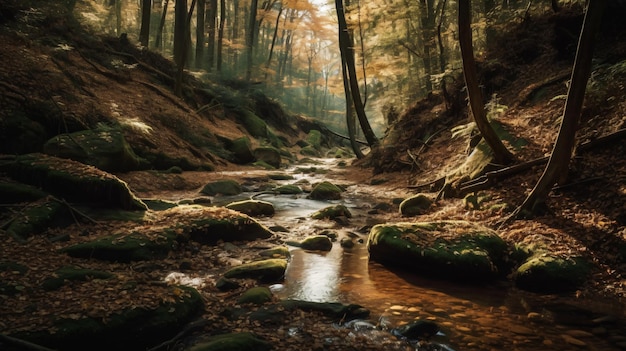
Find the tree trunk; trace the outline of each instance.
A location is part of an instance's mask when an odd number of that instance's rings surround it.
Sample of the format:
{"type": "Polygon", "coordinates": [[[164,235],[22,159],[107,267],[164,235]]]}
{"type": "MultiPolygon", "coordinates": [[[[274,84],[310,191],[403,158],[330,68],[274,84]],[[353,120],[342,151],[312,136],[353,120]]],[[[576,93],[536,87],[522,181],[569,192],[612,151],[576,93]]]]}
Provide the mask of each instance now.
{"type": "Polygon", "coordinates": [[[364,110],[364,106],[361,97],[357,79],[355,61],[353,48],[352,48],[344,11],[343,2],[342,0],[335,0],[335,5],[338,19],[339,39],[339,45],[342,58],[345,61],[348,73],[350,90],[356,113],[365,137],[370,147],[374,146],[378,144],[378,140],[373,131],[370,125],[364,110]]]}
{"type": "Polygon", "coordinates": [[[121,35],[122,27],[122,7],[121,0],[115,0],[115,4],[116,24],[116,35],[119,36],[121,35]]]}
{"type": "Polygon", "coordinates": [[[265,74],[265,78],[266,82],[268,81],[269,73],[268,73],[270,66],[274,50],[278,32],[280,17],[283,11],[282,2],[278,5],[280,6],[278,14],[276,19],[274,31],[273,35],[269,52],[268,59],[265,66],[266,70],[265,74]]]}
{"type": "Polygon", "coordinates": [[[207,13],[208,35],[208,40],[207,44],[208,48],[207,62],[207,66],[209,71],[213,68],[215,60],[215,51],[216,33],[217,13],[218,7],[217,0],[209,0],[209,7],[207,13]]]}
{"type": "Polygon", "coordinates": [[[140,31],[139,40],[142,46],[148,47],[149,43],[150,26],[151,14],[151,5],[152,0],[142,0],[141,19],[141,26],[140,31]]]}
{"type": "Polygon", "coordinates": [[[202,66],[204,58],[205,28],[205,12],[206,4],[205,0],[198,0],[198,8],[196,14],[196,41],[195,62],[195,66],[199,68],[202,66]]]}
{"type": "MultiPolygon", "coordinates": [[[[179,26],[179,20],[183,20],[182,27],[177,29],[182,30],[184,32],[178,36],[183,38],[178,46],[179,54],[178,60],[174,59],[177,65],[177,71],[175,79],[175,95],[182,98],[182,88],[184,67],[187,60],[190,47],[190,39],[189,41],[191,18],[196,4],[196,0],[192,0],[191,6],[187,15],[187,0],[177,0],[176,7],[176,19],[175,28],[179,26]],[[180,4],[181,9],[178,8],[180,4]],[[181,1],[181,4],[177,3],[181,1]]],[[[175,49],[177,47],[175,41],[175,49]]]]}
{"type": "Polygon", "coordinates": [[[582,109],[587,82],[591,71],[594,42],[594,38],[600,26],[606,0],[589,0],[587,10],[580,35],[578,46],[566,102],[557,139],[547,165],[540,179],[518,210],[517,214],[533,213],[543,207],[551,189],[556,183],[563,184],[566,179],[570,160],[575,144],[575,137],[582,109]]]}
{"type": "Polygon", "coordinates": [[[166,18],[168,6],[169,6],[169,0],[165,0],[165,2],[163,6],[162,14],[158,30],[157,31],[155,42],[155,47],[157,48],[161,48],[162,46],[162,36],[166,18]]]}
{"type": "Polygon", "coordinates": [[[364,157],[364,155],[361,150],[360,147],[356,141],[356,122],[354,113],[353,108],[353,103],[349,85],[348,82],[349,81],[347,71],[346,62],[342,57],[342,71],[344,91],[346,102],[346,122],[348,131],[348,135],[351,147],[357,158],[360,159],[364,157]]]}
{"type": "Polygon", "coordinates": [[[223,56],[222,58],[223,52],[223,48],[224,32],[226,12],[225,9],[225,0],[220,0],[220,17],[218,33],[217,47],[216,68],[217,72],[221,72],[222,66],[223,56]]]}
{"type": "Polygon", "coordinates": [[[502,164],[507,164],[513,161],[514,157],[506,148],[495,132],[487,119],[482,94],[478,82],[475,62],[473,52],[471,25],[470,0],[459,0],[458,16],[459,36],[459,42],[461,50],[463,70],[466,84],[469,101],[474,121],[482,136],[493,152],[495,161],[502,164]]]}
{"type": "Polygon", "coordinates": [[[258,0],[251,0],[250,13],[248,28],[248,32],[246,33],[247,49],[247,56],[246,73],[245,80],[249,82],[252,76],[253,56],[253,51],[255,39],[256,25],[257,22],[256,17],[258,5],[258,0]]]}
{"type": "Polygon", "coordinates": [[[181,66],[184,64],[183,57],[183,52],[185,51],[186,43],[186,28],[187,6],[187,0],[176,0],[175,5],[175,12],[174,35],[174,47],[173,51],[174,61],[177,66],[181,66]]]}

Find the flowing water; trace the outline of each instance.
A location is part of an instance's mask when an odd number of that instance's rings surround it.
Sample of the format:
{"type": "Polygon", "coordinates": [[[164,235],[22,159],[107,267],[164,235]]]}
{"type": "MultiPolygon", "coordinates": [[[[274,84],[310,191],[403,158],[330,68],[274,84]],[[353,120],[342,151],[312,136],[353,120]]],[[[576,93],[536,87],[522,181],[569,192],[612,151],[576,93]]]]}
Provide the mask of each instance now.
{"type": "MultiPolygon", "coordinates": [[[[326,230],[334,231],[339,237],[350,236],[356,244],[353,248],[344,248],[336,242],[328,253],[308,252],[291,246],[291,257],[284,282],[270,287],[279,298],[324,302],[358,303],[369,309],[374,322],[380,320],[394,327],[417,319],[433,321],[439,325],[444,335],[437,336],[437,342],[457,351],[470,350],[626,350],[626,326],[623,306],[616,302],[568,296],[542,296],[520,291],[503,282],[486,285],[471,285],[427,279],[391,269],[369,260],[366,244],[367,233],[359,232],[360,227],[373,224],[364,204],[373,204],[377,201],[370,195],[355,191],[356,186],[351,186],[340,201],[310,201],[303,196],[266,194],[259,198],[273,203],[276,209],[276,216],[262,221],[268,225],[282,225],[290,231],[284,234],[287,239],[297,239],[326,230]],[[308,218],[313,211],[341,202],[351,210],[353,217],[348,224],[338,225],[330,221],[315,221],[308,218]]],[[[305,175],[291,169],[297,180],[320,181],[324,175],[305,175]]],[[[335,161],[327,159],[325,167],[333,167],[335,161]]]]}

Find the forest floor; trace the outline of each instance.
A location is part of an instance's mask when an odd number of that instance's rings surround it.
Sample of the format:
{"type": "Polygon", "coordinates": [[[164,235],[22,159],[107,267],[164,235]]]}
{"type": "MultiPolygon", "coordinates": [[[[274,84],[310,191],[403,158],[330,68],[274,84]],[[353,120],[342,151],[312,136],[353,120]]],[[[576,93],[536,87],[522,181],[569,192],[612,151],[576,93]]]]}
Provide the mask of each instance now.
{"type": "MultiPolygon", "coordinates": [[[[432,210],[418,220],[447,219],[465,219],[494,227],[507,241],[515,243],[546,242],[554,252],[568,256],[585,255],[597,263],[593,276],[575,295],[581,297],[599,296],[612,299],[623,305],[626,292],[626,146],[623,138],[578,153],[572,162],[568,181],[552,191],[547,203],[549,211],[530,219],[520,219],[500,225],[505,217],[522,202],[541,175],[544,164],[535,165],[523,171],[501,179],[479,193],[485,200],[481,209],[468,209],[460,199],[448,198],[436,202],[432,210]],[[506,203],[508,207],[491,210],[489,204],[506,203]]],[[[515,153],[520,163],[549,155],[557,133],[575,47],[575,38],[562,39],[559,28],[572,33],[582,17],[578,8],[554,15],[533,16],[527,21],[517,21],[499,29],[501,45],[487,51],[480,61],[485,91],[492,96],[488,108],[500,112],[496,118],[513,135],[527,140],[528,144],[515,153]]],[[[453,117],[440,118],[445,108],[442,99],[419,101],[400,118],[399,124],[404,131],[398,144],[408,145],[413,158],[406,161],[407,149],[398,148],[393,172],[386,172],[384,165],[374,169],[365,165],[372,160],[357,161],[345,168],[330,169],[326,177],[341,183],[361,186],[374,197],[385,199],[410,195],[417,188],[435,193],[440,189],[423,186],[442,177],[465,158],[468,140],[451,137],[450,129],[467,121],[464,107],[453,117]],[[422,147],[423,131],[434,126],[447,128],[422,147]]],[[[118,306],[152,304],[151,296],[168,293],[156,283],[150,291],[133,292],[132,296],[117,295],[127,281],[154,281],[162,278],[119,264],[100,263],[92,268],[126,273],[118,279],[119,287],[107,285],[107,292],[95,282],[72,285],[72,292],[65,289],[43,295],[20,295],[20,301],[2,301],[3,317],[0,321],[0,332],[20,330],[47,323],[46,316],[76,313],[76,301],[79,307],[86,305],[96,313],[115,311],[118,306]],[[42,308],[35,315],[26,306],[35,302],[42,308]],[[83,296],[94,296],[94,288],[103,294],[86,302],[83,296]],[[4,314],[11,302],[10,314],[4,314]]],[[[626,128],[626,71],[619,65],[626,61],[626,41],[622,30],[607,26],[601,40],[597,42],[597,56],[602,63],[595,67],[578,137],[580,144],[626,128]]],[[[3,91],[23,91],[21,87],[40,89],[20,67],[28,64],[42,71],[57,72],[66,68],[75,78],[89,70],[94,80],[78,79],[74,83],[98,96],[106,89],[106,100],[119,102],[130,100],[128,85],[119,90],[102,83],[103,77],[86,59],[79,67],[80,54],[70,50],[56,53],[55,61],[46,61],[28,37],[11,35],[0,40],[1,71],[12,76],[11,80],[0,82],[3,91]]],[[[315,313],[289,315],[283,325],[300,325],[308,333],[304,339],[281,338],[282,327],[254,325],[255,332],[270,341],[277,350],[309,349],[348,350],[406,349],[392,340],[379,341],[352,339],[330,346],[324,345],[321,336],[344,340],[344,331],[333,328],[327,319],[315,313]]],[[[216,174],[208,172],[184,172],[180,174],[157,174],[153,172],[134,172],[119,175],[140,197],[167,198],[192,194],[216,174]]],[[[51,254],[51,250],[67,244],[50,244],[46,239],[60,234],[52,231],[29,242],[28,248],[3,238],[0,251],[2,257],[29,257],[30,285],[36,284],[50,275],[56,267],[76,263],[74,259],[57,254],[51,254]]],[[[236,305],[236,294],[223,294],[210,287],[202,291],[207,305],[205,319],[210,323],[203,328],[212,332],[249,330],[250,322],[246,320],[229,321],[219,314],[225,307],[236,305]]],[[[220,272],[229,264],[218,260],[223,247],[216,246],[199,257],[183,250],[161,264],[163,270],[177,268],[182,260],[188,260],[208,271],[220,272]]],[[[160,125],[160,121],[151,121],[150,101],[138,100],[120,107],[150,124],[160,125]]],[[[249,168],[218,161],[216,172],[242,171],[240,179],[245,182],[249,168]]],[[[219,128],[224,135],[237,135],[240,127],[218,118],[210,128],[219,128]]],[[[120,222],[91,229],[91,238],[120,229],[120,222]]],[[[86,228],[76,225],[62,231],[78,239],[86,228]]],[[[403,220],[397,213],[379,214],[379,220],[403,220]]],[[[79,111],[86,111],[94,107],[76,100],[72,107],[79,111]]],[[[142,91],[134,90],[134,96],[154,94],[152,87],[142,91]]],[[[251,250],[243,250],[237,259],[246,260],[252,255],[251,250]]],[[[175,143],[165,142],[170,152],[175,152],[175,143]]],[[[2,271],[0,277],[11,278],[12,272],[2,271]]],[[[75,88],[52,86],[53,91],[75,88]]],[[[162,139],[175,138],[175,134],[164,134],[162,139]]],[[[167,92],[167,100],[176,99],[167,92]]]]}

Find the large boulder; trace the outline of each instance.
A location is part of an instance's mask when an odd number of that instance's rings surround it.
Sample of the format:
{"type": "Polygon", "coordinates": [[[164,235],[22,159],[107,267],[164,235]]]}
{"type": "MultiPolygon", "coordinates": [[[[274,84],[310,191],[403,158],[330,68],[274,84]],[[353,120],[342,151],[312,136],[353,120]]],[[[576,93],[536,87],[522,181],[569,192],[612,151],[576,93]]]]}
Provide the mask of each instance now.
{"type": "Polygon", "coordinates": [[[97,168],[74,161],[36,153],[22,155],[9,159],[3,159],[0,163],[0,171],[7,173],[10,177],[19,182],[39,187],[52,194],[69,201],[92,204],[105,207],[113,207],[128,210],[147,210],[146,205],[137,198],[130,190],[125,182],[116,177],[97,168]]]}
{"type": "Polygon", "coordinates": [[[348,208],[344,205],[335,205],[333,206],[329,206],[319,210],[315,212],[311,215],[311,218],[316,219],[335,219],[339,217],[343,217],[350,218],[353,216],[352,215],[348,208]]]}
{"type": "Polygon", "coordinates": [[[328,236],[322,235],[313,235],[306,238],[299,242],[294,242],[292,241],[286,242],[290,245],[294,246],[299,247],[305,250],[320,251],[330,251],[333,245],[331,240],[328,236]]]}
{"type": "Polygon", "coordinates": [[[476,281],[482,281],[491,280],[502,276],[505,272],[504,258],[507,251],[507,244],[499,237],[495,231],[477,224],[464,221],[438,221],[434,222],[396,223],[375,225],[371,230],[368,242],[368,247],[371,259],[384,263],[395,265],[407,270],[433,277],[453,280],[476,281]]]}
{"type": "Polygon", "coordinates": [[[429,196],[420,193],[410,197],[404,200],[400,203],[399,208],[400,213],[404,216],[416,216],[425,213],[429,209],[433,202],[433,200],[429,196]]]}
{"type": "Polygon", "coordinates": [[[257,161],[261,161],[266,163],[277,169],[280,168],[282,158],[280,152],[276,149],[272,147],[259,147],[254,150],[253,154],[257,161]]]}
{"type": "Polygon", "coordinates": [[[559,293],[573,291],[580,287],[588,278],[591,272],[592,264],[586,259],[582,257],[562,257],[546,252],[539,252],[531,256],[521,265],[516,270],[512,276],[517,287],[524,290],[540,293],[559,293]]]}
{"type": "Polygon", "coordinates": [[[204,306],[201,295],[193,288],[182,286],[171,286],[169,296],[154,296],[157,301],[154,308],[138,307],[131,305],[122,308],[116,313],[111,313],[105,318],[99,318],[80,316],[73,318],[65,316],[53,317],[52,327],[44,330],[35,330],[16,333],[11,336],[50,348],[62,350],[77,351],[86,349],[100,351],[119,349],[134,350],[145,350],[172,337],[204,310],[204,306]]]}
{"type": "Polygon", "coordinates": [[[37,234],[56,225],[60,226],[65,224],[69,224],[70,217],[67,206],[58,201],[41,201],[31,204],[23,209],[20,213],[16,214],[6,229],[7,233],[20,241],[25,240],[32,235],[37,234]]]}
{"type": "Polygon", "coordinates": [[[233,155],[233,161],[238,164],[246,164],[254,161],[254,155],[253,155],[249,138],[245,137],[241,137],[232,141],[229,146],[229,151],[231,151],[233,155]]]}
{"type": "Polygon", "coordinates": [[[107,127],[85,130],[69,134],[60,134],[47,141],[44,147],[44,153],[54,156],[71,159],[80,162],[91,165],[108,172],[125,172],[139,169],[142,165],[142,161],[133,151],[130,145],[127,143],[121,130],[117,128],[107,127]]]}
{"type": "Polygon", "coordinates": [[[342,189],[335,185],[327,181],[325,181],[316,185],[311,192],[309,198],[317,200],[333,200],[340,199],[341,195],[342,189]]]}

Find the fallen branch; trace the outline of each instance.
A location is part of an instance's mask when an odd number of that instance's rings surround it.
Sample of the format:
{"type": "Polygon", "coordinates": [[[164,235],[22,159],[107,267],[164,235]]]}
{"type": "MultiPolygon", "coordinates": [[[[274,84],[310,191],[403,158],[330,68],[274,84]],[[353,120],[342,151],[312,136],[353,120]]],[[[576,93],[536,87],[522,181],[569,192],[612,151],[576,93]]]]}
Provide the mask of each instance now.
{"type": "MultiPolygon", "coordinates": [[[[328,128],[325,128],[329,133],[338,137],[346,140],[350,140],[350,138],[349,137],[338,133],[328,128]]],[[[369,146],[369,144],[367,142],[359,140],[355,140],[355,142],[360,144],[362,145],[369,146]]]]}
{"type": "MultiPolygon", "coordinates": [[[[70,204],[64,199],[60,199],[53,196],[51,196],[51,199],[64,205],[69,208],[73,216],[74,212],[75,213],[91,222],[95,224],[100,224],[96,220],[87,215],[70,204]]],[[[77,224],[78,224],[78,221],[74,218],[77,224]]]]}
{"type": "Polygon", "coordinates": [[[0,334],[0,340],[10,345],[16,346],[22,349],[34,350],[39,351],[54,351],[56,350],[32,343],[28,341],[17,338],[2,334],[0,334]]]}
{"type": "Polygon", "coordinates": [[[179,98],[175,98],[171,96],[155,85],[154,85],[150,83],[139,80],[136,81],[140,83],[156,92],[159,95],[173,103],[173,104],[187,112],[191,112],[191,111],[188,107],[184,105],[179,102],[179,98]]]}
{"type": "Polygon", "coordinates": [[[121,56],[133,59],[138,65],[146,70],[155,74],[166,80],[170,84],[174,84],[174,78],[159,70],[147,64],[140,60],[136,57],[134,55],[123,52],[116,51],[108,48],[107,52],[114,55],[121,56]]]}

